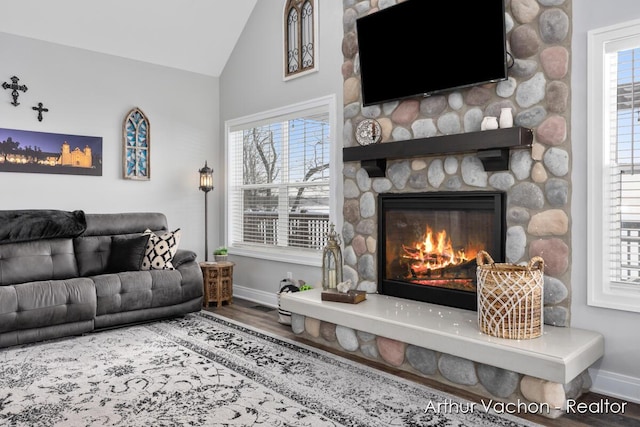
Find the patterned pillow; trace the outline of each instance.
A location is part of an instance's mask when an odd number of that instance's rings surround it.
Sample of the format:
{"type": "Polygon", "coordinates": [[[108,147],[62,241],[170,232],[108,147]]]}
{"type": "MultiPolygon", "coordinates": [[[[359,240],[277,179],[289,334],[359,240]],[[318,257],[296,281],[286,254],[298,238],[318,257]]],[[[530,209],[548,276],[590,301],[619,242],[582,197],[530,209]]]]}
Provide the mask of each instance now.
{"type": "Polygon", "coordinates": [[[181,236],[180,229],[160,235],[156,234],[148,229],[143,233],[149,235],[149,239],[141,266],[141,270],[173,270],[174,267],[171,261],[177,251],[181,236]]]}

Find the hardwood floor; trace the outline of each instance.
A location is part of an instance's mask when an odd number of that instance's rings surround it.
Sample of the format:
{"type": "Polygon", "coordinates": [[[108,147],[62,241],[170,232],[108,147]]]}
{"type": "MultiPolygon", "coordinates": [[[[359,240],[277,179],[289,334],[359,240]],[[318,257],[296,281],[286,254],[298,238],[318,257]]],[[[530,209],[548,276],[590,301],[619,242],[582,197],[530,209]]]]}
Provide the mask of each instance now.
{"type": "MultiPolygon", "coordinates": [[[[235,298],[233,304],[206,308],[204,309],[211,312],[285,338],[319,348],[344,357],[425,385],[435,389],[456,395],[478,403],[484,398],[467,391],[443,384],[431,379],[400,370],[380,362],[374,361],[363,356],[359,353],[353,353],[342,350],[336,345],[324,345],[313,342],[297,335],[292,332],[291,327],[278,323],[277,310],[244,300],[235,298]]],[[[602,402],[608,402],[611,409],[617,404],[624,405],[624,413],[615,414],[611,413],[581,414],[575,413],[565,414],[557,419],[550,419],[536,414],[525,414],[519,416],[546,426],[571,427],[597,426],[608,427],[623,427],[640,426],[640,404],[628,402],[595,393],[588,393],[579,398],[578,403],[598,405],[602,406],[602,402]]]]}

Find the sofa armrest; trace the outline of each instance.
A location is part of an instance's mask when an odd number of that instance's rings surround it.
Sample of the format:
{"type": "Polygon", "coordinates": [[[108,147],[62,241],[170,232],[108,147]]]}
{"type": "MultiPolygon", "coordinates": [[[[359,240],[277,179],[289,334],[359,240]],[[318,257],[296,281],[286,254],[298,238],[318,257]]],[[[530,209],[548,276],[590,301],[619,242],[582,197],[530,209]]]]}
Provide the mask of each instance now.
{"type": "Polygon", "coordinates": [[[194,299],[199,299],[199,303],[201,307],[204,288],[203,287],[203,274],[200,266],[196,259],[196,254],[189,250],[179,250],[173,258],[174,268],[180,272],[181,278],[183,297],[185,300],[194,299]]]}
{"type": "Polygon", "coordinates": [[[195,261],[197,257],[196,253],[190,250],[182,249],[178,249],[172,260],[173,267],[177,269],[181,265],[185,263],[195,261]]]}

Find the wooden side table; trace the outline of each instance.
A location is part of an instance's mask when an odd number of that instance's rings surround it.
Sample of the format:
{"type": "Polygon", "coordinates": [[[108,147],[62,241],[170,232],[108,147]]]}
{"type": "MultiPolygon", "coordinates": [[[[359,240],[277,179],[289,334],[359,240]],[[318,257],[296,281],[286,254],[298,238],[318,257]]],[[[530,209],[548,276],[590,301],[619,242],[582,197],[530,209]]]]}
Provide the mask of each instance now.
{"type": "Polygon", "coordinates": [[[217,307],[221,306],[222,302],[226,301],[231,305],[233,301],[233,272],[234,262],[201,262],[200,265],[203,275],[204,283],[204,306],[209,307],[210,302],[215,302],[217,307]]]}

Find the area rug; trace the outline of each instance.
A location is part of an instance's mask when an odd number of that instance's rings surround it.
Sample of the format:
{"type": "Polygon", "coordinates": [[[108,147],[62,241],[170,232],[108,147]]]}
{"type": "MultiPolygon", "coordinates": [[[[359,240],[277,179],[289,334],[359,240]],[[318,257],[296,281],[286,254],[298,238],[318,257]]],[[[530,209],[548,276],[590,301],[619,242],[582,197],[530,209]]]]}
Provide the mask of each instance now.
{"type": "Polygon", "coordinates": [[[307,426],[530,426],[536,425],[514,416],[486,412],[482,406],[320,350],[261,332],[203,311],[180,318],[0,350],[0,425],[17,426],[307,426]]]}

